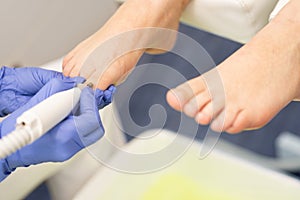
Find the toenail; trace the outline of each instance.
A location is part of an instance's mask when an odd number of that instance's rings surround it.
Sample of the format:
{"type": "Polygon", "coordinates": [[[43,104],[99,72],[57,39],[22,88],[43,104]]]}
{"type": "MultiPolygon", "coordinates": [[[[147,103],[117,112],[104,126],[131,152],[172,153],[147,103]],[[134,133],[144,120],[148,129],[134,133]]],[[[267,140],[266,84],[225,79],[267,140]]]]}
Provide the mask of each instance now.
{"type": "Polygon", "coordinates": [[[183,92],[179,89],[175,89],[177,88],[171,90],[172,94],[177,98],[175,99],[181,100],[183,96],[183,92]]]}

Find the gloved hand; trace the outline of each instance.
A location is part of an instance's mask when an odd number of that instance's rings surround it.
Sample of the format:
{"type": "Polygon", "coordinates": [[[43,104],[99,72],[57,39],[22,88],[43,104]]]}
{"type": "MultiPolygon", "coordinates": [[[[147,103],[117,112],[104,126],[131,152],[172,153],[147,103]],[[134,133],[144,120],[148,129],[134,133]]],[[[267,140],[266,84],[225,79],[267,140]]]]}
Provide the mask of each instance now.
{"type": "Polygon", "coordinates": [[[62,80],[69,79],[58,72],[53,71],[44,69],[31,67],[21,68],[17,68],[1,67],[0,70],[0,117],[4,116],[11,113],[24,104],[42,88],[49,81],[54,78],[58,78],[62,80]]]}
{"type": "MultiPolygon", "coordinates": [[[[104,131],[98,111],[98,107],[103,107],[104,104],[111,101],[112,93],[115,89],[112,85],[108,90],[104,91],[97,90],[94,92],[88,87],[83,89],[81,94],[80,101],[78,108],[73,112],[77,114],[75,115],[70,114],[69,116],[43,136],[30,145],[24,147],[0,162],[0,170],[2,167],[2,173],[6,175],[10,174],[15,168],[50,161],[55,162],[67,160],[83,148],[95,142],[104,135],[104,131]]],[[[40,102],[55,93],[72,88],[74,85],[74,81],[54,79],[48,83],[25,105],[13,113],[4,120],[0,129],[2,137],[14,130],[15,126],[16,118],[22,114],[22,113],[40,102]]]]}

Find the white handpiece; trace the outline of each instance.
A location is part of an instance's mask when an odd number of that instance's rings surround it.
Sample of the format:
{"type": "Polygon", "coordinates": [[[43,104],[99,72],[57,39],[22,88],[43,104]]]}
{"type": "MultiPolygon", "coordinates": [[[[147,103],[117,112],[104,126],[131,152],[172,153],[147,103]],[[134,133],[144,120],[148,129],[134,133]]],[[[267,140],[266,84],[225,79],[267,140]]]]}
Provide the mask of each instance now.
{"type": "Polygon", "coordinates": [[[0,159],[2,159],[13,153],[19,149],[31,143],[40,137],[60,122],[66,117],[67,117],[79,101],[81,92],[81,88],[75,87],[75,88],[57,93],[51,96],[35,106],[23,113],[17,120],[17,125],[16,130],[4,137],[0,141],[0,159]]]}

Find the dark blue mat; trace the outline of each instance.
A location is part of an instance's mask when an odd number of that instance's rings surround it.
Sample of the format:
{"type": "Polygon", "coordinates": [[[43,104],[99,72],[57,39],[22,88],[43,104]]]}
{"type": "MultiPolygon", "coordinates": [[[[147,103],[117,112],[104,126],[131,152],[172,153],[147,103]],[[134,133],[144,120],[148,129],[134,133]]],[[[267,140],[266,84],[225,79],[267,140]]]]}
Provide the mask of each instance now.
{"type": "MultiPolygon", "coordinates": [[[[115,99],[125,132],[131,135],[137,135],[141,132],[147,129],[160,128],[162,127],[160,123],[151,121],[149,114],[149,109],[152,105],[159,104],[164,108],[167,115],[167,119],[162,128],[170,129],[174,131],[178,131],[178,124],[180,124],[180,114],[169,107],[165,99],[167,88],[158,84],[146,84],[136,89],[133,94],[128,94],[129,90],[137,86],[135,82],[142,77],[152,73],[154,68],[152,63],[159,63],[173,68],[188,79],[198,76],[199,74],[192,65],[182,58],[172,53],[166,53],[161,55],[144,55],[140,61],[137,68],[142,67],[147,69],[140,73],[136,69],[127,81],[118,87],[118,94],[115,99]],[[139,127],[133,125],[128,121],[129,116],[139,127]],[[130,117],[125,111],[129,106],[130,117]],[[125,105],[128,100],[130,105],[125,105]]],[[[300,135],[300,125],[297,121],[300,117],[300,103],[291,103],[271,121],[268,125],[261,129],[253,131],[249,131],[236,135],[222,134],[222,138],[262,155],[276,157],[276,152],[274,146],[274,141],[279,134],[284,131],[289,131],[300,135]]],[[[217,64],[221,62],[242,46],[241,44],[193,28],[182,24],[179,31],[189,36],[201,44],[217,64]]],[[[181,84],[167,74],[158,74],[161,78],[173,83],[175,85],[181,84]]],[[[197,138],[203,138],[208,127],[199,127],[197,138]]],[[[180,131],[183,135],[189,131],[188,126],[184,131],[180,131]]],[[[189,47],[181,44],[186,51],[189,51],[189,47]]],[[[194,123],[192,118],[189,123],[194,123]]],[[[129,139],[133,137],[128,136],[129,139]]]]}

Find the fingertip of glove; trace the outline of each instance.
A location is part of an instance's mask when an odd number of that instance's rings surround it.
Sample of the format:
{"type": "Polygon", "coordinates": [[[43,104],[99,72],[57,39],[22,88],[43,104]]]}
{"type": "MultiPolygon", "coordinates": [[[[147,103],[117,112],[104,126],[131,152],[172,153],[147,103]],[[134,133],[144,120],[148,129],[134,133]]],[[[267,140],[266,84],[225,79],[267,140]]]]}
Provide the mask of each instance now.
{"type": "Polygon", "coordinates": [[[111,102],[112,101],[113,93],[109,91],[104,91],[104,101],[107,102],[111,102]]]}
{"type": "MultiPolygon", "coordinates": [[[[61,72],[53,71],[54,76],[53,77],[53,78],[57,78],[63,80],[67,78],[67,77],[64,76],[61,72]]],[[[51,71],[50,69],[49,71],[51,71]]]]}
{"type": "Polygon", "coordinates": [[[70,81],[68,81],[62,80],[58,78],[54,78],[48,82],[42,89],[43,90],[49,90],[51,94],[65,90],[70,89],[76,85],[74,82],[70,81]]]}
{"type": "Polygon", "coordinates": [[[114,85],[110,85],[107,90],[108,91],[110,91],[113,95],[115,93],[116,89],[116,87],[114,85]]]}
{"type": "Polygon", "coordinates": [[[103,96],[104,92],[103,90],[97,89],[96,89],[94,93],[95,98],[99,98],[99,97],[103,96]]]}
{"type": "Polygon", "coordinates": [[[79,84],[84,82],[85,80],[85,78],[78,76],[74,77],[65,77],[65,79],[62,79],[66,82],[72,82],[76,84],[79,84]]]}
{"type": "Polygon", "coordinates": [[[105,101],[110,102],[112,101],[113,96],[116,91],[116,87],[113,85],[112,85],[105,91],[104,92],[104,97],[105,101]]]}

